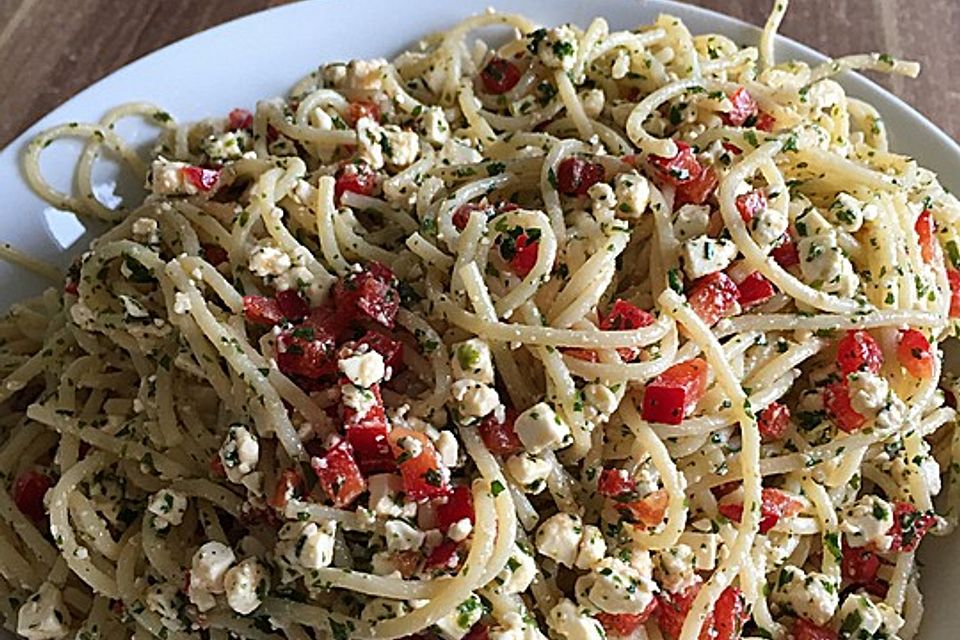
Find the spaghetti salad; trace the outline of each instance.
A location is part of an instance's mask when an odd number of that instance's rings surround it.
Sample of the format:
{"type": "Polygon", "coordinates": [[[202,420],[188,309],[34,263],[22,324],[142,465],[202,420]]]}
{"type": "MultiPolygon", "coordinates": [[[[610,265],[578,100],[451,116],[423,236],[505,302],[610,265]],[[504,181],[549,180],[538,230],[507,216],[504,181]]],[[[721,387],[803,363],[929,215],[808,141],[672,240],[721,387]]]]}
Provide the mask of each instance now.
{"type": "Polygon", "coordinates": [[[959,205],[918,162],[890,151],[881,117],[872,106],[847,95],[833,77],[848,68],[916,75],[918,66],[882,55],[850,56],[819,67],[773,59],[773,38],[787,5],[780,1],[756,48],[716,35],[694,35],[670,15],[633,30],[611,32],[605,21],[543,29],[521,16],[489,12],[431,36],[395,58],[323,65],[281,98],[188,125],[146,103],[118,107],[98,123],[65,125],[42,133],[26,152],[25,171],[34,189],[51,203],[109,227],[72,266],[61,288],[15,306],[1,324],[0,611],[6,627],[27,638],[441,638],[445,640],[631,639],[676,640],[912,638],[922,612],[914,552],[926,533],[944,534],[955,526],[956,482],[951,474],[940,516],[932,503],[959,447],[939,347],[960,317],[959,205]],[[149,194],[134,207],[109,208],[89,194],[94,163],[107,154],[144,179],[149,194]],[[84,140],[73,193],[61,193],[44,181],[38,157],[63,136],[84,140]],[[162,128],[150,158],[140,158],[113,129],[128,117],[147,118],[162,128]],[[513,35],[494,47],[471,34],[493,25],[513,35]]]}

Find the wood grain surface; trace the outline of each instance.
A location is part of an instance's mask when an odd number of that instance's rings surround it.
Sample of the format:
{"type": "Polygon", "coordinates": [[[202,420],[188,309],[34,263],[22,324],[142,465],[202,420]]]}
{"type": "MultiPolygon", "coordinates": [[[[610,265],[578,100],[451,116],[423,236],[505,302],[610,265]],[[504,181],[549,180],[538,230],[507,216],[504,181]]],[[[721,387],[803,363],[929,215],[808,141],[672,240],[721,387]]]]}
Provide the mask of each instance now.
{"type": "MultiPolygon", "coordinates": [[[[133,60],[181,38],[239,16],[281,4],[288,0],[0,0],[0,149],[34,121],[88,85],[133,60]]],[[[867,51],[880,51],[921,61],[924,70],[919,80],[879,77],[879,81],[919,109],[954,138],[960,138],[960,80],[954,63],[960,56],[956,37],[960,32],[960,0],[794,0],[781,32],[830,55],[867,51]]],[[[690,3],[717,10],[757,24],[764,22],[771,0],[694,0],[690,3]]]]}

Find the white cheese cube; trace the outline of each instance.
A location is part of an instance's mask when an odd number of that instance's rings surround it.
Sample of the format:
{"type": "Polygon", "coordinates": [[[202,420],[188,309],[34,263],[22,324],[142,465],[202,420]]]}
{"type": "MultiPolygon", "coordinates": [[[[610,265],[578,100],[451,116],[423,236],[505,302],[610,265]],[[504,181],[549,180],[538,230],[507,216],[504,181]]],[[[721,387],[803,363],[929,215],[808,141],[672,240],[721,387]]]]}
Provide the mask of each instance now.
{"type": "Polygon", "coordinates": [[[653,600],[657,587],[650,577],[642,574],[635,568],[618,558],[607,557],[592,568],[590,576],[594,581],[586,596],[592,605],[605,612],[619,614],[638,614],[644,611],[653,600]]]}
{"type": "Polygon", "coordinates": [[[616,196],[611,186],[603,182],[599,182],[589,187],[587,193],[591,200],[592,212],[597,219],[603,219],[608,218],[616,205],[616,196]]]}
{"type": "Polygon", "coordinates": [[[438,155],[438,161],[442,164],[452,165],[461,164],[475,164],[484,161],[484,156],[470,146],[469,140],[456,138],[449,138],[443,145],[438,155]]]}
{"type": "Polygon", "coordinates": [[[371,350],[365,353],[354,355],[338,360],[338,368],[353,384],[359,387],[368,388],[384,379],[385,373],[385,365],[382,355],[376,351],[371,350]]]}
{"type": "Polygon", "coordinates": [[[192,307],[191,300],[188,294],[179,291],[175,293],[173,309],[175,314],[188,314],[192,307]]]}
{"type": "Polygon", "coordinates": [[[673,226],[675,235],[681,241],[701,236],[706,234],[709,224],[710,215],[711,211],[709,206],[689,204],[685,204],[678,209],[674,216],[673,226]]]}
{"type": "Polygon", "coordinates": [[[341,386],[341,399],[344,405],[354,410],[359,415],[364,415],[376,406],[377,402],[376,398],[373,392],[368,389],[348,383],[341,386]]]}
{"type": "Polygon", "coordinates": [[[428,141],[437,145],[443,145],[448,139],[450,135],[450,127],[442,108],[438,106],[424,106],[418,119],[421,132],[428,141]]]}
{"type": "Polygon", "coordinates": [[[602,113],[605,102],[605,95],[602,89],[593,88],[595,89],[589,89],[579,92],[579,96],[583,106],[584,111],[588,118],[596,119],[602,113]]]}
{"type": "Polygon", "coordinates": [[[591,525],[584,525],[581,539],[575,564],[577,568],[586,570],[594,567],[599,564],[606,554],[606,543],[602,533],[598,527],[591,525]]]}
{"type": "Polygon", "coordinates": [[[169,583],[159,583],[150,587],[146,590],[144,600],[148,609],[159,616],[164,627],[177,631],[181,630],[186,627],[180,617],[180,608],[184,603],[177,585],[169,583]]]}
{"type": "Polygon", "coordinates": [[[580,549],[580,543],[583,533],[583,524],[581,518],[575,514],[559,513],[549,518],[541,524],[536,534],[536,545],[538,552],[569,568],[574,566],[580,549]]]}
{"type": "Polygon", "coordinates": [[[656,553],[656,566],[655,575],[660,585],[667,591],[673,593],[679,593],[696,582],[698,577],[695,571],[695,561],[693,549],[685,544],[679,544],[675,546],[661,550],[656,553]]]}
{"type": "Polygon", "coordinates": [[[539,453],[546,449],[553,449],[567,444],[571,436],[569,427],[555,412],[551,406],[545,402],[540,402],[520,414],[515,421],[515,430],[520,440],[529,453],[539,453]]]}
{"type": "Polygon", "coordinates": [[[490,347],[483,339],[474,338],[454,345],[451,350],[453,355],[451,361],[454,378],[459,379],[470,379],[488,385],[493,385],[495,380],[494,367],[490,347]]]}
{"type": "Polygon", "coordinates": [[[887,404],[889,393],[889,386],[885,378],[866,371],[849,374],[848,379],[850,402],[852,408],[869,420],[875,419],[880,410],[887,404]]]}
{"type": "Polygon", "coordinates": [[[243,478],[254,471],[259,461],[259,444],[257,438],[244,426],[237,423],[229,427],[223,444],[219,451],[219,456],[229,481],[236,483],[241,483],[243,478]]]}
{"type": "Polygon", "coordinates": [[[538,494],[543,491],[546,486],[546,480],[552,469],[550,463],[539,455],[524,452],[510,457],[506,462],[507,473],[528,493],[538,494]]]}
{"type": "Polygon", "coordinates": [[[301,571],[305,569],[316,569],[327,566],[332,562],[335,542],[336,522],[331,520],[322,523],[306,522],[290,522],[283,526],[278,535],[278,540],[275,551],[275,556],[289,568],[295,571],[301,571]]]}
{"type": "Polygon", "coordinates": [[[395,552],[402,551],[406,551],[419,549],[423,545],[425,537],[424,533],[401,520],[388,520],[385,525],[385,535],[388,550],[395,552]]]}
{"type": "Polygon", "coordinates": [[[866,495],[841,511],[840,531],[845,534],[845,541],[847,545],[858,548],[872,545],[882,552],[889,550],[892,543],[892,538],[889,533],[894,524],[893,508],[891,504],[876,495],[866,495]]]}
{"type": "Polygon", "coordinates": [[[859,287],[859,279],[849,259],[844,256],[837,243],[836,233],[832,231],[828,233],[801,238],[798,243],[801,272],[806,282],[811,286],[824,292],[833,293],[848,297],[853,295],[859,287]]]}
{"type": "Polygon", "coordinates": [[[839,603],[839,586],[834,579],[819,573],[808,574],[796,567],[787,564],[780,571],[773,600],[787,607],[792,612],[821,626],[828,624],[835,614],[839,603]]]}
{"type": "Polygon", "coordinates": [[[51,640],[65,636],[70,630],[71,619],[60,590],[50,582],[44,582],[36,593],[30,596],[26,602],[19,608],[17,615],[17,634],[29,640],[51,640]]]}
{"type": "Polygon", "coordinates": [[[601,624],[594,618],[582,612],[580,607],[568,599],[562,599],[550,612],[548,618],[548,624],[560,636],[569,640],[604,640],[606,635],[601,624]]]}
{"type": "Polygon", "coordinates": [[[779,210],[768,206],[757,212],[748,225],[751,234],[755,242],[762,247],[767,248],[774,246],[783,236],[787,231],[789,223],[788,216],[779,210]]]}
{"type": "Polygon", "coordinates": [[[483,607],[480,598],[475,594],[471,594],[469,598],[460,604],[451,612],[436,622],[435,627],[439,633],[445,640],[459,640],[464,637],[471,628],[479,621],[483,614],[483,607]]]}
{"type": "Polygon", "coordinates": [[[736,257],[738,253],[737,245],[732,241],[724,239],[713,239],[707,236],[701,236],[686,241],[683,245],[682,254],[686,274],[693,280],[725,269],[736,257]]]}
{"type": "Polygon", "coordinates": [[[179,492],[169,489],[162,489],[150,498],[147,509],[149,513],[154,514],[153,525],[156,530],[161,531],[165,530],[171,526],[177,526],[181,523],[188,504],[186,496],[179,492]]]}
{"type": "Polygon", "coordinates": [[[536,577],[537,569],[534,557],[520,546],[516,546],[506,566],[495,581],[500,585],[499,590],[506,595],[525,592],[536,577]]]}
{"type": "Polygon", "coordinates": [[[855,593],[847,596],[839,613],[840,627],[843,633],[842,637],[851,639],[868,638],[893,638],[905,621],[890,607],[884,603],[875,604],[868,596],[855,593]]]}
{"type": "Polygon", "coordinates": [[[159,242],[158,225],[158,221],[152,218],[142,217],[134,221],[131,228],[134,239],[145,244],[155,244],[159,242]]]}
{"type": "Polygon", "coordinates": [[[259,277],[266,278],[274,278],[285,274],[292,266],[291,257],[285,252],[268,244],[258,244],[250,251],[248,267],[251,272],[259,277]]]}
{"type": "Polygon", "coordinates": [[[440,457],[441,462],[444,466],[449,468],[456,467],[459,462],[459,445],[455,435],[450,431],[441,431],[434,441],[434,445],[440,457]]]}
{"type": "Polygon", "coordinates": [[[534,31],[527,36],[535,46],[535,51],[541,62],[548,68],[559,69],[570,71],[575,65],[578,49],[578,39],[574,31],[567,24],[559,27],[534,31]]]}
{"type": "Polygon", "coordinates": [[[459,415],[467,422],[471,422],[476,418],[484,417],[495,410],[500,404],[499,396],[496,390],[490,385],[468,379],[462,379],[454,382],[451,386],[451,395],[456,402],[459,415]]]}
{"type": "Polygon", "coordinates": [[[224,579],[224,585],[228,605],[236,612],[242,615],[248,615],[258,608],[262,602],[262,597],[267,593],[269,572],[256,558],[248,558],[226,572],[224,579]]]}
{"type": "Polygon", "coordinates": [[[472,531],[473,527],[469,518],[464,518],[450,525],[447,535],[452,541],[460,542],[465,541],[472,531]]]}
{"type": "Polygon", "coordinates": [[[617,175],[614,179],[614,185],[617,201],[616,212],[618,216],[625,218],[636,218],[641,216],[649,205],[650,191],[650,185],[646,178],[634,171],[617,175]]]}

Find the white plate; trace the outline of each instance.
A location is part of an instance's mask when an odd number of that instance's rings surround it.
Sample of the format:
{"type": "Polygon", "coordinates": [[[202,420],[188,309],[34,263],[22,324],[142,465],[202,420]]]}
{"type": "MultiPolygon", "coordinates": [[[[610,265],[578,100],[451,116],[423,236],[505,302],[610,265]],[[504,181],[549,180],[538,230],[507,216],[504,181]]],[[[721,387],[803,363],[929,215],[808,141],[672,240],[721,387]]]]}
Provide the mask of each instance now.
{"type": "MultiPolygon", "coordinates": [[[[316,0],[281,7],[236,20],[178,42],[131,64],[88,88],[48,115],[0,153],[0,239],[39,257],[65,265],[83,248],[83,241],[76,242],[77,226],[48,209],[29,190],[20,175],[19,158],[26,143],[40,129],[63,122],[95,120],[115,104],[137,100],[151,101],[184,120],[226,113],[235,106],[252,107],[259,98],[284,94],[293,82],[323,62],[394,54],[426,33],[448,27],[457,20],[492,5],[500,9],[523,13],[544,24],[572,22],[585,26],[595,15],[603,15],[614,28],[627,28],[652,21],[662,11],[681,17],[694,33],[719,32],[743,43],[756,44],[758,29],[737,20],[702,9],[664,0],[460,0],[452,3],[433,0],[352,0],[326,1],[316,0]]],[[[921,159],[922,164],[938,172],[947,187],[960,190],[960,148],[920,114],[894,96],[861,77],[850,74],[842,80],[849,92],[871,102],[879,109],[890,130],[894,149],[921,159]]],[[[960,535],[949,539],[933,539],[923,546],[924,572],[922,584],[928,610],[921,635],[925,639],[955,638],[960,627],[960,608],[954,604],[955,589],[960,590],[960,563],[952,561],[953,554],[960,554],[960,535]]],[[[43,280],[0,262],[0,308],[43,289],[43,280]]],[[[777,43],[778,56],[818,62],[825,58],[810,49],[782,38],[777,43]]],[[[65,185],[73,163],[66,157],[49,154],[43,165],[65,185]]],[[[124,132],[145,141],[149,128],[124,128],[124,132]]],[[[860,24],[858,28],[869,29],[876,25],[860,24]]]]}

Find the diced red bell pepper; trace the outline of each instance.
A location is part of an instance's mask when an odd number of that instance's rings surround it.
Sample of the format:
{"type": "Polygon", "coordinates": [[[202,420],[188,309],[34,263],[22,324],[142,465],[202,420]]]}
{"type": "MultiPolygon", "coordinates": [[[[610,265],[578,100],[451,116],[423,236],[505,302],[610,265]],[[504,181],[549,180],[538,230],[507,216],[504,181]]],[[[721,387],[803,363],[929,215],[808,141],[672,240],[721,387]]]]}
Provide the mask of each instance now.
{"type": "Polygon", "coordinates": [[[658,601],[655,597],[643,612],[636,614],[616,614],[601,612],[596,614],[596,618],[601,624],[608,635],[617,636],[629,636],[637,630],[640,626],[644,625],[657,609],[658,605],[658,601]]]}
{"type": "Polygon", "coordinates": [[[745,87],[739,87],[731,94],[727,96],[732,105],[730,110],[722,114],[721,117],[724,123],[731,126],[742,127],[748,120],[757,116],[759,112],[759,109],[756,101],[745,87]]]}
{"type": "Polygon", "coordinates": [[[936,253],[935,249],[936,245],[935,232],[936,228],[932,213],[929,209],[924,209],[918,217],[915,223],[915,230],[918,235],[923,260],[928,263],[934,260],[936,253]]]}
{"type": "Polygon", "coordinates": [[[345,404],[342,405],[343,418],[346,437],[352,447],[358,466],[365,475],[393,471],[396,465],[388,440],[389,428],[380,392],[379,386],[374,384],[366,391],[373,395],[374,401],[370,408],[362,416],[353,408],[345,404]]]}
{"type": "Polygon", "coordinates": [[[455,210],[452,216],[452,223],[457,230],[462,231],[466,228],[470,218],[470,214],[476,211],[483,212],[488,219],[495,213],[495,209],[490,204],[468,202],[462,205],[455,210]]]}
{"type": "Polygon", "coordinates": [[[198,190],[202,192],[208,192],[213,190],[218,185],[221,173],[219,170],[193,166],[188,166],[181,169],[184,178],[198,190]]]}
{"type": "Polygon", "coordinates": [[[303,490],[304,486],[304,479],[298,470],[291,468],[282,471],[278,479],[273,493],[267,501],[268,505],[280,510],[284,509],[290,499],[303,490]]]}
{"type": "Polygon", "coordinates": [[[598,479],[598,493],[605,497],[621,500],[631,500],[636,498],[637,484],[625,469],[603,469],[598,479]]]}
{"type": "Polygon", "coordinates": [[[214,454],[208,465],[211,476],[215,478],[226,478],[226,472],[223,463],[218,454],[214,454]]]}
{"type": "Polygon", "coordinates": [[[457,568],[460,562],[459,552],[460,544],[452,540],[444,540],[433,549],[426,558],[425,568],[429,570],[453,570],[457,568]]]}
{"type": "Polygon", "coordinates": [[[237,108],[230,111],[228,115],[228,129],[233,131],[243,129],[251,129],[253,125],[254,117],[253,113],[248,110],[240,108],[237,108]]]}
{"type": "Polygon", "coordinates": [[[78,287],[79,283],[77,281],[68,278],[65,282],[63,289],[64,293],[76,296],[78,295],[78,287]]]}
{"type": "MultiPolygon", "coordinates": [[[[803,504],[784,491],[772,488],[762,488],[761,517],[759,527],[760,533],[766,533],[775,526],[781,518],[795,515],[802,510],[803,504]]],[[[743,512],[743,502],[729,502],[718,505],[718,511],[730,520],[740,522],[743,512]]]]}
{"type": "Polygon", "coordinates": [[[344,507],[349,505],[361,494],[366,490],[366,482],[361,473],[353,454],[351,445],[345,440],[341,440],[323,455],[311,458],[311,465],[318,478],[319,484],[330,498],[336,507],[344,507]]]}
{"type": "Polygon", "coordinates": [[[748,223],[760,212],[766,209],[768,204],[766,196],[762,190],[754,190],[736,197],[736,206],[743,222],[748,223]]]}
{"type": "Polygon", "coordinates": [[[505,412],[505,417],[502,422],[497,420],[494,412],[484,417],[478,425],[478,430],[482,440],[489,451],[495,455],[508,456],[523,450],[523,446],[514,428],[514,424],[518,414],[512,407],[508,407],[505,412]]]}
{"type": "Polygon", "coordinates": [[[675,141],[678,151],[676,155],[670,158],[653,155],[649,156],[649,162],[658,173],[662,181],[673,186],[677,186],[699,178],[703,169],[696,157],[691,146],[687,143],[682,141],[675,141]]]}
{"type": "Polygon", "coordinates": [[[464,519],[468,519],[472,525],[475,521],[472,493],[470,487],[465,485],[461,485],[453,488],[449,496],[444,499],[440,499],[436,505],[437,523],[441,532],[446,534],[450,527],[464,519]]]}
{"type": "Polygon", "coordinates": [[[897,357],[900,363],[912,376],[923,379],[928,378],[933,374],[934,366],[934,358],[931,344],[923,333],[915,329],[908,329],[900,332],[899,340],[897,348],[897,357]]]}
{"type": "Polygon", "coordinates": [[[756,129],[767,132],[772,132],[776,124],[776,120],[775,117],[768,113],[761,111],[758,115],[754,126],[756,129]]]}
{"type": "Polygon", "coordinates": [[[278,292],[275,297],[278,306],[284,318],[292,322],[301,322],[309,315],[310,311],[309,303],[294,289],[289,289],[278,292]]]}
{"type": "Polygon", "coordinates": [[[735,640],[741,637],[743,626],[749,618],[749,614],[744,596],[737,587],[727,587],[721,594],[716,603],[713,610],[701,630],[698,640],[735,640]]]}
{"type": "Polygon", "coordinates": [[[687,204],[691,204],[702,205],[709,199],[719,184],[719,176],[716,170],[711,166],[707,166],[701,169],[700,174],[696,177],[677,185],[676,187],[674,203],[675,208],[687,204]]]}
{"type": "Polygon", "coordinates": [[[810,621],[803,618],[797,618],[791,629],[790,636],[791,640],[838,640],[838,634],[831,628],[817,625],[810,621]]]}
{"type": "Polygon", "coordinates": [[[677,640],[682,630],[683,624],[697,595],[702,587],[702,581],[699,576],[695,576],[695,582],[681,592],[673,593],[662,591],[657,595],[658,603],[656,614],[658,626],[663,635],[669,640],[677,640]]]}
{"type": "Polygon", "coordinates": [[[799,251],[795,242],[789,236],[785,235],[783,239],[779,245],[771,250],[770,254],[774,259],[778,265],[785,269],[800,263],[799,251]]]}
{"type": "Polygon", "coordinates": [[[227,251],[222,247],[218,245],[206,243],[202,243],[201,246],[203,256],[211,265],[218,266],[227,261],[229,257],[227,251]]]}
{"type": "Polygon", "coordinates": [[[695,407],[706,390],[708,366],[705,360],[698,357],[690,360],[673,365],[646,385],[643,402],[642,416],[645,421],[669,424],[679,424],[695,407]]]}
{"type": "Polygon", "coordinates": [[[774,402],[764,409],[760,414],[758,420],[758,427],[763,442],[774,442],[782,439],[789,427],[791,414],[789,408],[785,405],[778,402],[774,402]]]}
{"type": "Polygon", "coordinates": [[[655,322],[655,316],[649,312],[637,306],[622,299],[618,298],[614,303],[609,312],[600,319],[600,329],[605,330],[631,330],[649,326],[655,322]]]}
{"type": "MultiPolygon", "coordinates": [[[[561,352],[574,358],[588,362],[598,362],[599,358],[597,352],[589,349],[575,348],[561,348],[561,352]]],[[[622,349],[627,350],[627,353],[632,353],[632,348],[628,347],[622,349]]],[[[626,359],[623,352],[618,349],[621,354],[621,358],[626,359]]]]}
{"type": "Polygon", "coordinates": [[[19,511],[36,523],[42,522],[45,517],[45,511],[43,500],[46,493],[54,483],[49,476],[34,470],[27,470],[20,474],[15,480],[13,488],[13,499],[19,511]]]}
{"type": "MultiPolygon", "coordinates": [[[[609,313],[601,317],[599,325],[601,330],[631,330],[649,326],[655,322],[655,316],[631,303],[618,298],[614,303],[609,313]]],[[[640,355],[642,351],[641,347],[622,347],[617,349],[620,356],[625,362],[635,361],[640,355]]]]}
{"type": "Polygon", "coordinates": [[[365,345],[382,356],[386,366],[391,368],[396,372],[403,364],[403,354],[404,346],[402,342],[391,337],[384,333],[374,330],[370,330],[357,341],[357,346],[365,345]]]}
{"type": "Polygon", "coordinates": [[[368,118],[376,122],[380,122],[381,112],[380,107],[376,102],[369,100],[359,100],[350,102],[347,112],[347,117],[348,121],[351,125],[355,125],[361,118],[368,118]]]}
{"type": "Polygon", "coordinates": [[[488,93],[499,95],[505,93],[513,88],[518,82],[521,76],[521,72],[517,66],[511,62],[498,56],[494,56],[482,70],[480,75],[482,83],[488,93]]]}
{"type": "Polygon", "coordinates": [[[743,150],[729,142],[722,142],[721,144],[724,149],[728,152],[734,155],[741,155],[743,150]]]}
{"type": "MultiPolygon", "coordinates": [[[[749,618],[746,603],[741,591],[737,588],[730,586],[723,591],[715,604],[713,611],[708,615],[701,628],[698,640],[736,640],[741,637],[742,627],[749,618]]],[[[683,625],[692,605],[702,586],[702,582],[698,581],[680,594],[672,594],[664,593],[659,596],[659,605],[657,611],[658,626],[665,637],[669,640],[676,640],[680,635],[683,625]]]]}
{"type": "Polygon", "coordinates": [[[910,552],[915,550],[925,535],[937,522],[937,516],[931,511],[920,511],[914,505],[904,502],[895,502],[893,512],[894,524],[889,533],[892,539],[891,549],[895,551],[910,552]]]}
{"type": "Polygon", "coordinates": [[[338,281],[334,289],[334,298],[338,312],[355,315],[359,313],[387,328],[393,328],[400,305],[400,298],[392,272],[386,267],[377,263],[371,263],[367,268],[360,272],[351,273],[338,281]]]}
{"type": "Polygon", "coordinates": [[[279,305],[275,299],[262,296],[255,296],[249,295],[243,297],[244,316],[247,321],[255,324],[267,326],[273,326],[283,321],[284,316],[279,305]]]}
{"type": "Polygon", "coordinates": [[[277,352],[275,357],[278,367],[283,374],[300,376],[310,379],[315,379],[335,373],[337,369],[336,354],[336,335],[325,326],[312,323],[312,317],[301,325],[282,331],[277,339],[277,352]]]}
{"type": "Polygon", "coordinates": [[[828,415],[837,425],[840,429],[848,433],[857,432],[866,422],[866,418],[852,408],[847,381],[831,383],[823,390],[824,404],[828,415]]]}
{"type": "Polygon", "coordinates": [[[489,625],[479,622],[473,626],[461,640],[489,640],[489,625]]]}
{"type": "Polygon", "coordinates": [[[869,584],[876,580],[881,564],[881,559],[876,553],[866,548],[858,548],[844,547],[842,554],[842,560],[841,565],[843,578],[857,586],[869,584]]]}
{"type": "Polygon", "coordinates": [[[738,290],[738,301],[742,309],[746,310],[763,303],[772,298],[776,291],[772,283],[758,271],[750,274],[736,285],[738,290]]]}
{"type": "MultiPolygon", "coordinates": [[[[743,630],[743,626],[750,617],[742,591],[735,587],[727,587],[721,594],[700,630],[699,640],[738,640],[743,630]]],[[[657,623],[664,636],[669,640],[677,640],[683,628],[683,624],[703,584],[699,580],[681,593],[662,593],[659,597],[659,606],[657,610],[657,623]]]]}
{"type": "Polygon", "coordinates": [[[639,523],[647,527],[653,527],[662,523],[669,501],[669,495],[666,490],[658,489],[639,499],[626,502],[615,502],[615,508],[634,522],[639,523]]]}
{"type": "Polygon", "coordinates": [[[604,180],[605,176],[605,171],[602,164],[592,163],[580,158],[568,157],[560,162],[557,169],[557,189],[562,193],[569,196],[585,196],[590,187],[604,180]]]}
{"type": "Polygon", "coordinates": [[[953,318],[960,318],[960,271],[948,267],[947,272],[948,281],[951,291],[951,300],[949,310],[949,316],[953,318]]]}
{"type": "Polygon", "coordinates": [[[875,374],[879,372],[884,361],[882,352],[876,340],[865,330],[850,330],[839,340],[837,348],[837,361],[841,371],[844,376],[861,371],[867,371],[875,374]]]}
{"type": "Polygon", "coordinates": [[[718,500],[738,490],[741,486],[741,482],[737,481],[731,481],[719,484],[709,488],[714,497],[718,500]]]}
{"type": "Polygon", "coordinates": [[[719,271],[702,277],[693,283],[687,295],[688,303],[695,313],[710,327],[715,324],[721,319],[737,313],[738,306],[739,290],[735,282],[725,272],[719,271]]]}
{"type": "Polygon", "coordinates": [[[535,266],[538,257],[539,241],[531,241],[526,233],[522,233],[515,239],[515,251],[510,261],[510,265],[515,274],[521,278],[525,278],[535,266]]]}
{"type": "Polygon", "coordinates": [[[406,495],[410,499],[416,501],[447,496],[451,491],[449,483],[449,470],[443,466],[436,448],[425,434],[402,427],[394,427],[388,435],[388,442],[400,469],[406,495]],[[401,443],[407,437],[419,444],[419,454],[414,456],[401,443]]]}
{"type": "Polygon", "coordinates": [[[351,192],[369,196],[376,190],[377,177],[376,172],[365,162],[346,163],[335,175],[335,201],[339,203],[344,192],[351,192]]]}

